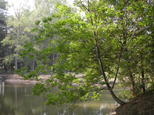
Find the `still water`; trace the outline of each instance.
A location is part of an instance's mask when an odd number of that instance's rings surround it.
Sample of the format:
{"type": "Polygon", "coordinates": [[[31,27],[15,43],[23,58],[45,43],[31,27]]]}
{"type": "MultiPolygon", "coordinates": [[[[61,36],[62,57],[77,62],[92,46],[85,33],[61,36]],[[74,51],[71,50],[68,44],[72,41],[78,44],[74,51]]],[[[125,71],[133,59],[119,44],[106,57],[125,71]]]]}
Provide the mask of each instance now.
{"type": "MultiPolygon", "coordinates": [[[[36,96],[32,95],[31,89],[33,85],[34,84],[15,83],[4,82],[0,81],[0,115],[106,115],[115,109],[115,105],[117,105],[117,103],[113,100],[108,91],[103,91],[101,99],[98,101],[91,101],[84,103],[79,103],[77,108],[73,109],[75,110],[65,111],[67,110],[67,106],[59,107],[53,105],[47,106],[44,103],[46,100],[43,95],[39,96],[36,96]]],[[[118,90],[115,91],[118,92],[118,90]]]]}

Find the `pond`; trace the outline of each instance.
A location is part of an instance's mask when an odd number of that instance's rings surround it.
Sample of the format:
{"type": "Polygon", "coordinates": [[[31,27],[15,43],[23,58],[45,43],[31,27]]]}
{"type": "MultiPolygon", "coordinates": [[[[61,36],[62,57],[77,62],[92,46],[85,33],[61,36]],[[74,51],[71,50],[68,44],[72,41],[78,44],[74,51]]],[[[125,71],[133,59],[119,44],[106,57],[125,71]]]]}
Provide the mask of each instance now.
{"type": "MultiPolygon", "coordinates": [[[[73,109],[75,110],[66,111],[67,109],[67,107],[65,106],[59,107],[52,105],[47,106],[43,103],[47,100],[44,97],[44,95],[38,96],[36,96],[32,95],[31,89],[33,85],[34,84],[15,83],[4,82],[0,81],[0,115],[106,115],[115,109],[115,107],[117,104],[112,98],[107,90],[103,91],[101,99],[98,101],[91,101],[84,103],[79,103],[77,108],[73,109]]],[[[118,92],[120,90],[115,90],[115,92],[118,92]]]]}

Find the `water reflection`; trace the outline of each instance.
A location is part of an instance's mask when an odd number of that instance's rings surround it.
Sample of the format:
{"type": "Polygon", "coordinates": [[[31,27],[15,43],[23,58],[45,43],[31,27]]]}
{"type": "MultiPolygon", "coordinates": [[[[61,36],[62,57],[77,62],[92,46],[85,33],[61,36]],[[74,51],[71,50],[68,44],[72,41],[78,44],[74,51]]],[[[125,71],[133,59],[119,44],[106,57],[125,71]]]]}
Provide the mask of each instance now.
{"type": "Polygon", "coordinates": [[[9,83],[0,81],[0,115],[105,115],[109,113],[111,111],[115,109],[115,105],[118,104],[113,100],[108,91],[104,91],[103,94],[103,95],[99,101],[92,101],[85,103],[79,103],[77,108],[76,108],[73,110],[67,111],[67,106],[59,107],[52,105],[48,106],[44,105],[44,103],[46,100],[43,95],[39,96],[35,96],[31,94],[31,88],[33,85],[17,83],[9,83]]]}
{"type": "Polygon", "coordinates": [[[3,97],[4,93],[5,82],[0,81],[0,95],[1,93],[3,97]]]}

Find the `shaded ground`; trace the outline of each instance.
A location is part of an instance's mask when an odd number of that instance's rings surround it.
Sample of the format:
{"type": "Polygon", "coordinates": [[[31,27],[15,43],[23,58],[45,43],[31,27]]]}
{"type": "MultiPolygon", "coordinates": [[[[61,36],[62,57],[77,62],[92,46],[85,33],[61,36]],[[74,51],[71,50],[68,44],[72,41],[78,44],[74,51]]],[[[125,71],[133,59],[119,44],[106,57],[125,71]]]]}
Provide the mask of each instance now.
{"type": "Polygon", "coordinates": [[[131,100],[126,104],[117,108],[116,111],[117,115],[154,115],[154,89],[152,90],[151,90],[147,92],[144,94],[142,94],[136,97],[131,100]]]}

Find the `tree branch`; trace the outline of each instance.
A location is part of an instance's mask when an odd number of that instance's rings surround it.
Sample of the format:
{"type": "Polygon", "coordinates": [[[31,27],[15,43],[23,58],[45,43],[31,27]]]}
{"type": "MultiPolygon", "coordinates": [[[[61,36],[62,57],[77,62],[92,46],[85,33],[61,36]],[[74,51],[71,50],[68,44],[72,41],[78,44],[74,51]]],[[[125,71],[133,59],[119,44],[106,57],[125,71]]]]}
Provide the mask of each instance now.
{"type": "Polygon", "coordinates": [[[115,76],[114,81],[111,88],[113,89],[117,78],[117,75],[119,70],[119,65],[122,55],[123,50],[122,52],[123,44],[122,42],[120,53],[117,65],[118,65],[118,67],[117,67],[115,76]]]}

